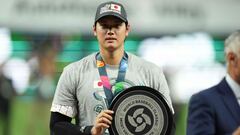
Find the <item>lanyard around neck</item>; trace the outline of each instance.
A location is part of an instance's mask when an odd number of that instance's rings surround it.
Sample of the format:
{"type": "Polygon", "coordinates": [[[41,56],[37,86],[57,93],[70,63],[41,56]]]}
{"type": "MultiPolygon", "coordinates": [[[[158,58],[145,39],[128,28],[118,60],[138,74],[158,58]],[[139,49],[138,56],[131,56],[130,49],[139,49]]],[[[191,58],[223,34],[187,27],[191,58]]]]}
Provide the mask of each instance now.
{"type": "MultiPolygon", "coordinates": [[[[111,86],[110,81],[108,77],[106,69],[106,65],[101,56],[99,52],[96,55],[96,62],[98,69],[101,81],[102,81],[103,86],[104,90],[108,103],[108,105],[110,105],[112,100],[114,96],[112,90],[112,84],[111,86]]],[[[124,55],[120,62],[118,74],[116,81],[116,83],[121,82],[123,82],[125,78],[126,70],[128,65],[127,61],[128,63],[128,56],[126,52],[124,52],[124,55]]]]}

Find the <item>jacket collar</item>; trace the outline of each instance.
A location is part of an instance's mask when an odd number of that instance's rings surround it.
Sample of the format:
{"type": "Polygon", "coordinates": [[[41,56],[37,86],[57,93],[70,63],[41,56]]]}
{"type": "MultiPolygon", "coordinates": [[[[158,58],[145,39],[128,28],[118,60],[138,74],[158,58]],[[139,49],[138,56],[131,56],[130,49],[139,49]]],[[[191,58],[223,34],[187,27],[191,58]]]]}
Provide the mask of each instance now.
{"type": "Polygon", "coordinates": [[[224,78],[219,84],[219,86],[218,84],[220,94],[223,99],[223,101],[226,106],[229,110],[233,116],[237,121],[240,125],[240,106],[236,98],[236,97],[230,87],[226,81],[226,78],[224,78]]]}

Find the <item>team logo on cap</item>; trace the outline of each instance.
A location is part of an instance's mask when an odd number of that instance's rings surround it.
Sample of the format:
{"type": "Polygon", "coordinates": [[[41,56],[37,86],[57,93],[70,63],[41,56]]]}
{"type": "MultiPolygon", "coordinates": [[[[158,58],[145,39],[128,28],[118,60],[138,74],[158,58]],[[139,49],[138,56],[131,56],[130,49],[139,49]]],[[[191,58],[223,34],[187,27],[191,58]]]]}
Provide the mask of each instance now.
{"type": "Polygon", "coordinates": [[[115,12],[119,14],[121,14],[121,6],[120,6],[116,4],[106,4],[105,6],[100,9],[100,14],[107,12],[115,12]]]}

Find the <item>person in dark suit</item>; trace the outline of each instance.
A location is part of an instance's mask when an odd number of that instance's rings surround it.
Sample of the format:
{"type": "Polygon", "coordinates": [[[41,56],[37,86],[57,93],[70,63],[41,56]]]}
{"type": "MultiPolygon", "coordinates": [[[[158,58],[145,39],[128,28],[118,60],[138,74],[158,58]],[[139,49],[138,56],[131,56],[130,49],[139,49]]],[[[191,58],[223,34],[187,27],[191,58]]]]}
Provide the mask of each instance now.
{"type": "Polygon", "coordinates": [[[208,89],[202,91],[192,96],[189,103],[187,123],[187,135],[240,135],[240,29],[230,35],[225,41],[225,48],[224,48],[227,67],[227,73],[220,83],[208,89]]]}

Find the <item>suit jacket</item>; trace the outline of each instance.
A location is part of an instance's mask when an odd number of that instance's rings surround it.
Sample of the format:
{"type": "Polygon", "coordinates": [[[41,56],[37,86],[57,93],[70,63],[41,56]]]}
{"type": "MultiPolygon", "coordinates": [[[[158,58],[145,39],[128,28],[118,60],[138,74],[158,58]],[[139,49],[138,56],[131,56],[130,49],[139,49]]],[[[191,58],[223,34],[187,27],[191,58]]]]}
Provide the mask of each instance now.
{"type": "Polygon", "coordinates": [[[187,135],[229,135],[240,126],[240,106],[233,92],[227,83],[225,77],[219,84],[208,89],[200,92],[192,96],[189,103],[188,113],[187,126],[187,135]]]}

